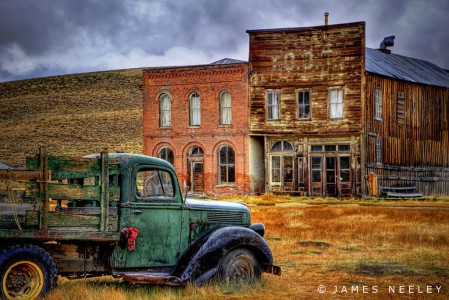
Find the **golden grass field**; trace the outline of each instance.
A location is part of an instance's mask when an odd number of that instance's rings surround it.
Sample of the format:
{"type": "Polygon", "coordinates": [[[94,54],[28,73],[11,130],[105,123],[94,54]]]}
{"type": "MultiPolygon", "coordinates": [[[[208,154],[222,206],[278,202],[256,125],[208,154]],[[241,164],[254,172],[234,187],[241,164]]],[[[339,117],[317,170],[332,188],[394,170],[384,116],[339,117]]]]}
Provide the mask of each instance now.
{"type": "Polygon", "coordinates": [[[318,299],[449,299],[449,199],[442,198],[435,200],[390,202],[375,200],[371,201],[297,198],[262,196],[242,198],[250,207],[253,222],[263,222],[267,228],[266,239],[272,249],[276,264],[282,267],[282,277],[264,274],[261,284],[248,289],[237,291],[217,286],[175,288],[131,285],[109,277],[70,281],[65,279],[60,279],[59,287],[49,296],[48,300],[65,299],[103,299],[108,300],[133,299],[318,299]],[[323,292],[325,286],[326,292],[318,293],[319,287],[323,292]]]}

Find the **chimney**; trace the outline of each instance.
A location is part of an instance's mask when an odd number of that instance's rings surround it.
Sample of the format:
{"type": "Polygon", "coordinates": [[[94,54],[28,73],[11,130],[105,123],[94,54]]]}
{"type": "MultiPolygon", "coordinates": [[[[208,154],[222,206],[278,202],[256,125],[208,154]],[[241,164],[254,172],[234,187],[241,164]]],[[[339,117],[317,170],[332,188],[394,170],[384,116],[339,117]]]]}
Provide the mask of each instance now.
{"type": "Polygon", "coordinates": [[[325,12],[324,14],[325,18],[325,26],[329,25],[328,24],[328,20],[329,12],[325,12]]]}
{"type": "Polygon", "coordinates": [[[385,53],[390,54],[391,52],[392,51],[386,48],[394,45],[395,36],[394,35],[392,36],[384,37],[383,41],[380,43],[380,47],[381,48],[377,49],[385,53]]]}

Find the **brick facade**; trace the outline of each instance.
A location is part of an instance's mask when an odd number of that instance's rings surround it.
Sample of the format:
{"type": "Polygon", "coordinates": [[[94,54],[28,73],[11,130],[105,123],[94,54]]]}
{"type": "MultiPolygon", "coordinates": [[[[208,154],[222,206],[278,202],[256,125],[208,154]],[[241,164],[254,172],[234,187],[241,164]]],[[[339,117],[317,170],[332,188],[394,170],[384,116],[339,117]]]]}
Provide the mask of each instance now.
{"type": "Polygon", "coordinates": [[[247,63],[226,60],[226,63],[220,62],[208,65],[173,67],[152,68],[144,70],[143,77],[143,112],[144,154],[154,156],[161,156],[161,149],[168,147],[173,153],[173,162],[181,185],[186,185],[188,191],[213,195],[240,195],[249,194],[250,190],[248,171],[249,166],[248,109],[248,70],[247,63]],[[220,117],[220,96],[224,91],[231,96],[231,124],[221,124],[220,117]],[[200,125],[191,125],[190,97],[195,94],[199,97],[200,125]],[[218,159],[220,150],[224,146],[230,147],[234,152],[234,156],[222,155],[230,160],[225,165],[221,167],[218,159]],[[161,98],[168,96],[171,108],[161,107],[161,98]],[[163,114],[170,115],[169,120],[161,121],[163,114]],[[201,147],[203,155],[198,155],[199,149],[194,147],[201,147]],[[228,179],[221,183],[223,176],[228,179]]]}

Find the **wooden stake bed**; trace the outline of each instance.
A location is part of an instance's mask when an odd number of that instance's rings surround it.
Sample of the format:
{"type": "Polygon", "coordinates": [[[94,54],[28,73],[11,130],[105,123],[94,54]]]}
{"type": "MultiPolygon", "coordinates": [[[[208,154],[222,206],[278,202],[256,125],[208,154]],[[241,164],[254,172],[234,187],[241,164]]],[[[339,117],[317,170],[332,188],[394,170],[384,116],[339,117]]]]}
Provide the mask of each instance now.
{"type": "Polygon", "coordinates": [[[48,240],[82,240],[115,241],[119,239],[117,205],[120,195],[119,177],[120,173],[120,167],[117,160],[109,159],[106,151],[102,152],[99,158],[74,158],[48,156],[42,147],[36,157],[27,159],[26,169],[14,169],[0,170],[0,237],[9,238],[48,240]]]}

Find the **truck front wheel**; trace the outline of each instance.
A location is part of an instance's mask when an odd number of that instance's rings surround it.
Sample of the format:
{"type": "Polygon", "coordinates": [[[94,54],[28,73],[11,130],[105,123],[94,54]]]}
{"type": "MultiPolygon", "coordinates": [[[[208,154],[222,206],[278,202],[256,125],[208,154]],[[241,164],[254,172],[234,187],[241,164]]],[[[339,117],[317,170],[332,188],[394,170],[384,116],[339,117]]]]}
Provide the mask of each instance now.
{"type": "Polygon", "coordinates": [[[45,296],[50,290],[56,287],[57,283],[57,270],[55,262],[47,252],[38,246],[32,245],[17,245],[5,249],[0,252],[1,299],[34,299],[45,296]]]}
{"type": "Polygon", "coordinates": [[[225,255],[220,264],[219,269],[219,274],[221,281],[225,283],[229,283],[238,285],[245,284],[250,284],[260,280],[261,276],[261,270],[260,266],[253,253],[246,249],[235,249],[225,255]]]}

